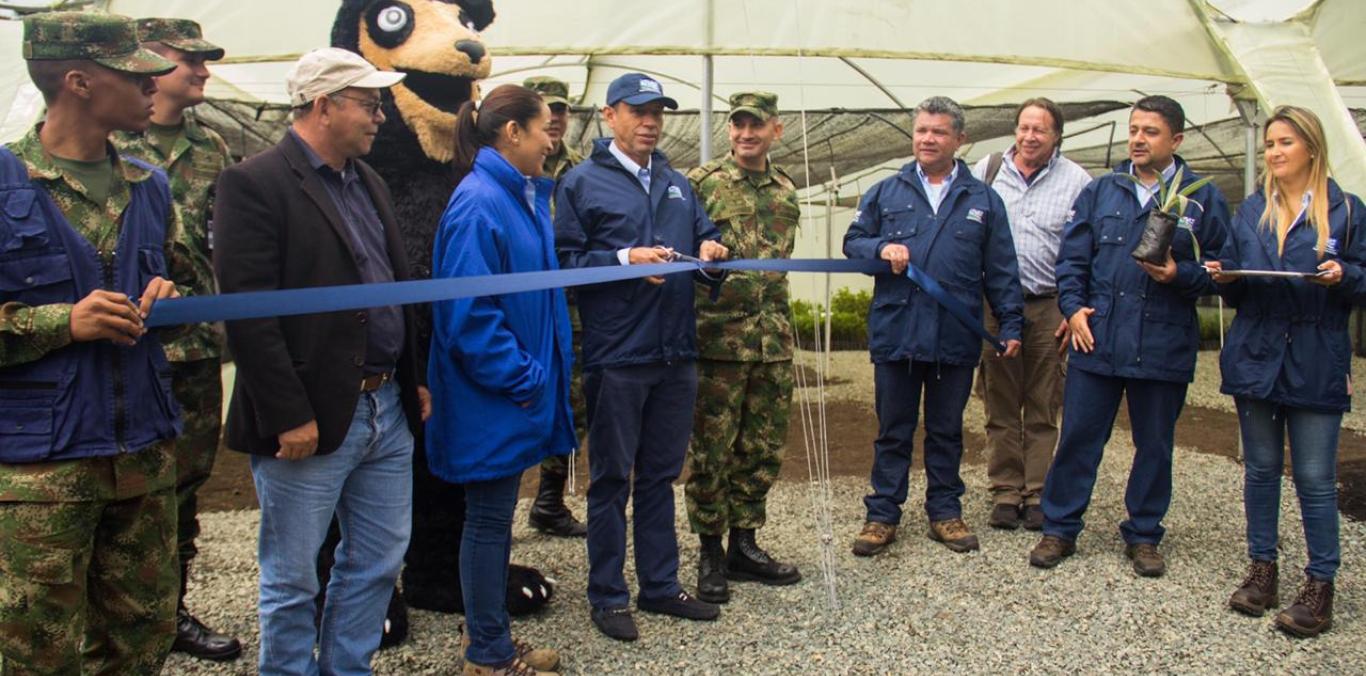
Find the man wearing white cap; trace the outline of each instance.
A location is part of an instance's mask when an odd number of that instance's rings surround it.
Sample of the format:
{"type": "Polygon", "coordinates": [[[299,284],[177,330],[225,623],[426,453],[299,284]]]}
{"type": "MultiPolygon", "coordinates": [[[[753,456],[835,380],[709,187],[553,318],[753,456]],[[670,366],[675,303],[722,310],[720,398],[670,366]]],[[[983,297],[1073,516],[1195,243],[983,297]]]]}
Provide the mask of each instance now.
{"type": "MultiPolygon", "coordinates": [[[[260,507],[260,670],[261,674],[367,673],[410,534],[412,423],[425,416],[430,402],[416,360],[414,317],[409,309],[393,306],[360,311],[227,322],[228,343],[237,360],[237,375],[226,424],[226,447],[249,454],[260,507]],[[316,558],[335,510],[342,535],[328,587],[320,630],[315,628],[316,558]]],[[[328,47],[305,54],[286,77],[294,117],[291,129],[279,144],[221,173],[215,207],[215,267],[223,293],[404,280],[408,269],[385,183],[360,157],[368,152],[383,118],[379,91],[400,82],[404,74],[380,71],[353,52],[328,47]]]]}

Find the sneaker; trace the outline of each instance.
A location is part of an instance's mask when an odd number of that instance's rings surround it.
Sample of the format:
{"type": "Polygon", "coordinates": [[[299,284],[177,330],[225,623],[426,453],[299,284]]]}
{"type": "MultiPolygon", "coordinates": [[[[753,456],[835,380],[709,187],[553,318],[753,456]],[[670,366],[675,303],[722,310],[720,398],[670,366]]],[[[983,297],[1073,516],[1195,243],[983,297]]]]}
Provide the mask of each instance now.
{"type": "Polygon", "coordinates": [[[867,521],[854,541],[852,549],[854,555],[867,557],[879,554],[896,539],[896,526],[874,521],[867,521]]]}
{"type": "Polygon", "coordinates": [[[590,611],[592,621],[602,633],[612,639],[629,642],[637,640],[639,636],[638,630],[629,608],[624,606],[614,608],[604,609],[594,608],[590,611]]]}
{"type": "Polygon", "coordinates": [[[657,600],[642,598],[637,599],[637,608],[644,612],[669,615],[691,620],[710,621],[717,619],[720,613],[719,606],[696,599],[684,591],[680,591],[676,596],[657,600]]]}
{"type": "Polygon", "coordinates": [[[1232,595],[1229,601],[1229,606],[1238,612],[1255,617],[1262,617],[1268,608],[1278,605],[1278,568],[1276,562],[1251,560],[1247,575],[1241,585],[1232,595]]]}
{"type": "Polygon", "coordinates": [[[1332,625],[1334,590],[1333,582],[1306,577],[1294,603],[1280,612],[1275,619],[1276,628],[1299,638],[1312,638],[1329,629],[1332,625]]]}
{"type": "Polygon", "coordinates": [[[1134,572],[1141,577],[1162,577],[1166,571],[1166,566],[1164,558],[1154,543],[1138,543],[1126,546],[1125,554],[1132,562],[1134,572]]]}
{"type": "Polygon", "coordinates": [[[939,521],[930,522],[929,535],[930,539],[941,543],[953,552],[960,553],[975,551],[980,548],[978,538],[961,518],[955,518],[939,521]]]}
{"type": "Polygon", "coordinates": [[[1029,557],[1029,564],[1035,567],[1047,569],[1055,567],[1064,559],[1074,554],[1076,550],[1075,542],[1051,535],[1045,535],[1031,551],[1029,557]]]}
{"type": "Polygon", "coordinates": [[[1017,505],[1003,503],[995,505],[989,517],[988,524],[991,528],[1006,530],[1015,530],[1020,526],[1021,520],[1020,508],[1017,505]]]}

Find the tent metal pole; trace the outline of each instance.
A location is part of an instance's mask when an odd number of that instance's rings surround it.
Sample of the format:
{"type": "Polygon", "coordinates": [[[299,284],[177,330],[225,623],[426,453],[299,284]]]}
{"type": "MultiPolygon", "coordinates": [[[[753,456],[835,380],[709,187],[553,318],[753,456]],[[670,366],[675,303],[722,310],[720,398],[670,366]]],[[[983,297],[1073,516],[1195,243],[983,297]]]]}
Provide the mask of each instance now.
{"type": "Polygon", "coordinates": [[[704,164],[710,161],[713,153],[712,149],[713,133],[712,127],[714,62],[712,55],[703,55],[702,89],[699,116],[699,134],[700,138],[699,155],[699,164],[704,164]]]}

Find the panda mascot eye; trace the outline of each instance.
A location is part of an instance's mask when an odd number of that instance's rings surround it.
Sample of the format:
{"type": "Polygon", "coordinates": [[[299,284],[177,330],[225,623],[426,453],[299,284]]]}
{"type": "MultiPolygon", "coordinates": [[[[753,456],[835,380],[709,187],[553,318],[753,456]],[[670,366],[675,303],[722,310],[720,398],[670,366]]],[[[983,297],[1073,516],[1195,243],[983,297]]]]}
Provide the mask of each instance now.
{"type": "Polygon", "coordinates": [[[372,4],[366,13],[366,20],[369,37],[381,47],[392,49],[404,43],[412,33],[414,28],[414,12],[408,4],[395,0],[383,0],[372,4]]]}
{"type": "Polygon", "coordinates": [[[410,20],[403,8],[392,6],[384,9],[378,14],[376,22],[377,26],[382,30],[388,32],[398,32],[404,29],[410,20]]]}

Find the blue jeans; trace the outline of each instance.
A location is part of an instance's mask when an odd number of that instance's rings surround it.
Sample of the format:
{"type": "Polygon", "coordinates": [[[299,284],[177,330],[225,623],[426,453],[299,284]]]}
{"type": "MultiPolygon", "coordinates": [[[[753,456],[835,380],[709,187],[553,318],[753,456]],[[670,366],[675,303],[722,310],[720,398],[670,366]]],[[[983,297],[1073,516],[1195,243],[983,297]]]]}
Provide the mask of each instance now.
{"type": "Polygon", "coordinates": [[[1045,518],[1043,533],[1074,542],[1084,527],[1083,517],[1089,505],[1105,446],[1110,439],[1121,398],[1126,397],[1135,452],[1124,499],[1129,518],[1120,524],[1121,535],[1127,544],[1160,543],[1166,531],[1161,523],[1169,507],[1172,495],[1172,464],[1175,427],[1185,400],[1187,383],[1106,376],[1071,367],[1066,376],[1062,423],[1059,442],[1040,497],[1045,518]]]}
{"type": "Polygon", "coordinates": [[[521,476],[520,472],[511,476],[484,482],[464,483],[466,508],[459,562],[459,572],[465,609],[466,629],[471,642],[464,658],[471,663],[486,666],[498,665],[513,659],[516,655],[510,632],[509,617],[506,608],[506,591],[511,542],[511,529],[521,476]]]}
{"type": "Polygon", "coordinates": [[[1249,558],[1271,562],[1277,559],[1279,509],[1285,437],[1288,430],[1295,489],[1300,503],[1309,561],[1305,572],[1316,579],[1332,581],[1340,564],[1339,519],[1337,504],[1336,471],[1341,413],[1327,413],[1283,406],[1272,402],[1236,397],[1244,449],[1245,475],[1245,507],[1249,558]]]}
{"type": "Polygon", "coordinates": [[[392,381],[373,393],[361,393],[351,426],[341,446],[332,453],[293,461],[253,455],[251,466],[261,511],[259,536],[260,590],[260,673],[264,675],[370,674],[370,660],[380,641],[384,619],[410,534],[413,442],[396,386],[392,381]],[[341,532],[319,631],[315,626],[315,598],[319,587],[315,561],[335,511],[341,532]]]}
{"type": "Polygon", "coordinates": [[[676,596],[682,589],[677,578],[678,561],[673,484],[681,472],[692,430],[698,376],[694,361],[598,369],[584,373],[584,387],[588,413],[590,482],[587,494],[587,547],[590,571],[587,594],[591,607],[603,609],[625,607],[631,599],[624,575],[626,548],[626,505],[629,498],[634,504],[633,529],[635,561],[641,599],[660,600],[676,596]]]}
{"type": "Polygon", "coordinates": [[[875,364],[875,394],[880,433],[874,443],[874,457],[870,480],[873,493],[864,498],[868,521],[897,525],[907,496],[914,441],[923,389],[925,427],[924,462],[927,480],[925,509],[931,522],[961,517],[961,498],[965,489],[959,473],[962,455],[963,412],[972,389],[973,367],[904,360],[875,364]]]}

